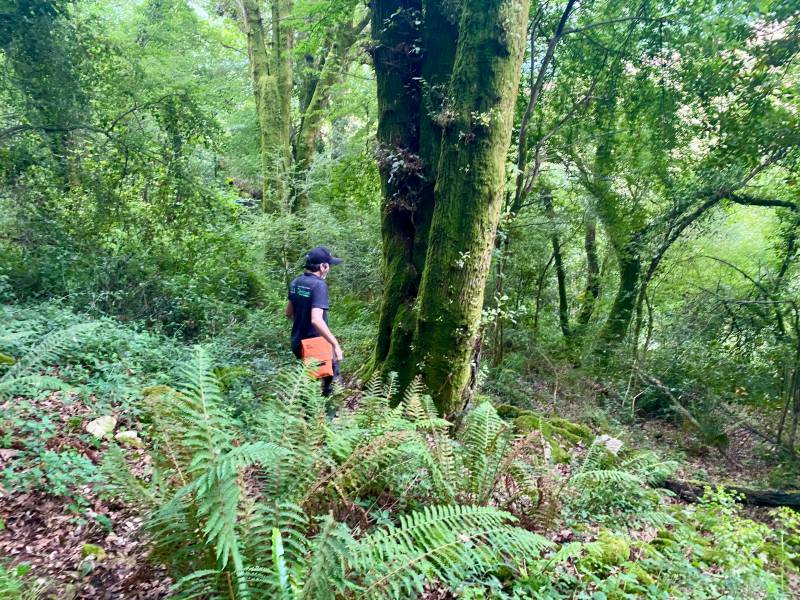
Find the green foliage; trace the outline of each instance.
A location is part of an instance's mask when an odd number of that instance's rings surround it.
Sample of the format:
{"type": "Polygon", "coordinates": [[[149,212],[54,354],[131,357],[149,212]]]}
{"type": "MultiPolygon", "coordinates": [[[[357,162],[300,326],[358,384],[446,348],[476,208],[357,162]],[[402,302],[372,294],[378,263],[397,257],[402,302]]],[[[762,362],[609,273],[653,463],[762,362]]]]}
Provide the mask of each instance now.
{"type": "Polygon", "coordinates": [[[52,377],[48,378],[38,375],[35,371],[45,365],[50,365],[56,362],[62,355],[81,341],[81,337],[90,333],[97,328],[98,324],[91,322],[71,326],[63,330],[57,330],[47,335],[23,356],[14,361],[0,378],[0,398],[8,395],[23,386],[30,388],[50,386],[61,387],[61,380],[52,377]]]}
{"type": "Polygon", "coordinates": [[[118,411],[125,415],[122,422],[131,426],[142,410],[136,404],[142,383],[155,383],[183,352],[163,338],[122,327],[109,320],[89,320],[53,305],[42,305],[34,307],[0,306],[0,321],[4,333],[0,337],[0,351],[17,359],[0,367],[0,392],[0,447],[14,449],[12,456],[6,460],[0,476],[3,487],[14,492],[38,490],[58,496],[71,497],[76,506],[81,506],[80,490],[86,486],[101,486],[106,478],[95,463],[83,450],[96,448],[98,442],[83,429],[92,418],[118,411]]]}
{"type": "Polygon", "coordinates": [[[23,564],[10,568],[0,563],[0,594],[4,598],[10,600],[37,600],[43,597],[43,586],[32,582],[24,578],[30,569],[28,565],[23,564]]]}
{"type": "MultiPolygon", "coordinates": [[[[480,491],[484,497],[493,489],[489,478],[506,467],[507,454],[499,452],[489,461],[478,461],[477,447],[484,447],[486,438],[473,433],[464,437],[464,447],[445,436],[448,423],[435,417],[431,402],[413,385],[400,407],[390,408],[392,389],[373,382],[360,410],[327,423],[318,389],[301,368],[283,372],[274,383],[272,397],[238,424],[223,407],[222,394],[206,353],[198,348],[193,358],[179,370],[183,382],[174,390],[163,386],[147,390],[146,401],[152,416],[152,438],[157,452],[152,483],[138,482],[125,472],[114,478],[117,492],[153,511],[148,526],[158,557],[168,563],[179,580],[175,587],[180,597],[193,597],[202,590],[216,589],[223,598],[234,588],[237,598],[267,593],[312,598],[331,597],[356,584],[366,597],[394,597],[420,589],[424,581],[437,580],[454,585],[475,578],[476,582],[496,568],[520,568],[519,556],[539,554],[547,544],[542,537],[513,527],[514,516],[492,507],[448,505],[431,508],[431,499],[453,496],[462,464],[473,473],[484,470],[480,491]],[[368,498],[385,496],[408,507],[395,522],[355,540],[344,523],[335,524],[326,514],[328,503],[365,525],[379,519],[379,512],[358,507],[368,498]],[[419,468],[431,472],[433,478],[419,477],[419,468]],[[272,557],[269,567],[263,566],[265,556],[272,557]]],[[[122,458],[119,449],[108,454],[106,472],[117,471],[122,458]]],[[[477,496],[469,483],[462,493],[477,496]]],[[[498,420],[487,407],[484,418],[498,420]]]]}
{"type": "MultiPolygon", "coordinates": [[[[570,464],[556,464],[543,433],[545,418],[523,435],[512,427],[519,410],[480,399],[454,436],[418,383],[411,384],[397,406],[394,380],[373,379],[357,399],[330,419],[316,383],[299,367],[265,377],[267,391],[242,411],[233,402],[249,384],[249,376],[233,373],[241,367],[216,368],[207,348],[199,347],[172,369],[178,353],[169,341],[101,320],[84,334],[78,347],[69,345],[36,367],[57,373],[79,392],[56,405],[42,404],[36,392],[15,399],[13,411],[4,413],[2,447],[24,448],[4,476],[3,486],[13,491],[34,488],[71,497],[76,512],[84,506],[74,490],[86,484],[141,511],[156,561],[167,566],[175,582],[175,597],[394,598],[415,597],[425,585],[448,589],[458,597],[526,598],[587,596],[672,598],[693,597],[735,597],[739,588],[754,596],[782,598],[797,567],[797,516],[782,510],[771,529],[741,517],[733,498],[715,491],[699,506],[669,505],[655,488],[672,466],[649,453],[626,452],[615,438],[600,436],[585,447],[583,427],[554,417],[552,427],[575,436],[559,438],[570,464]],[[135,424],[151,457],[143,471],[137,450],[96,441],[82,433],[82,425],[92,414],[65,422],[52,414],[64,408],[85,410],[94,404],[81,396],[81,386],[96,386],[98,377],[110,391],[115,381],[125,388],[151,384],[131,402],[123,389],[109,405],[98,401],[97,409],[136,413],[135,424]],[[50,451],[54,439],[105,447],[101,471],[74,450],[50,451]],[[141,372],[125,381],[109,380],[106,365],[121,360],[141,372]],[[179,382],[171,388],[157,371],[170,371],[179,382]]],[[[13,318],[2,348],[19,357],[40,346],[40,340],[86,319],[48,305],[2,309],[13,318]]]]}
{"type": "Polygon", "coordinates": [[[621,441],[605,436],[599,436],[589,447],[580,461],[574,464],[566,492],[565,507],[568,512],[568,520],[578,526],[588,518],[599,523],[621,526],[627,524],[645,524],[664,526],[673,520],[663,511],[664,492],[656,489],[678,467],[674,462],[661,460],[651,452],[630,453],[626,456],[620,454],[621,441]]]}

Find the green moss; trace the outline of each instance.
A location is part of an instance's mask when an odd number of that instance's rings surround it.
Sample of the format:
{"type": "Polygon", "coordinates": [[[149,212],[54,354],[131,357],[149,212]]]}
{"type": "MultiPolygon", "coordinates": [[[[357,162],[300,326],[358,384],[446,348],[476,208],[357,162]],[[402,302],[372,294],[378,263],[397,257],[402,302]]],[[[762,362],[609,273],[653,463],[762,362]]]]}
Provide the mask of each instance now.
{"type": "Polygon", "coordinates": [[[638,581],[644,585],[650,586],[656,584],[656,579],[649,574],[641,565],[635,563],[630,566],[630,572],[635,575],[638,581]]]}
{"type": "Polygon", "coordinates": [[[518,433],[524,435],[536,430],[541,432],[543,438],[547,441],[550,446],[552,459],[554,463],[563,464],[568,463],[570,458],[568,453],[561,445],[559,441],[553,433],[556,433],[550,424],[549,420],[531,411],[520,411],[521,414],[513,420],[515,431],[518,433]]]}
{"type": "Polygon", "coordinates": [[[597,540],[587,545],[588,554],[586,560],[594,565],[608,567],[617,566],[627,561],[630,556],[630,546],[627,540],[606,530],[601,531],[597,540]]]}
{"type": "Polygon", "coordinates": [[[541,430],[541,417],[532,413],[527,412],[524,414],[519,414],[513,421],[515,430],[521,434],[527,434],[534,430],[541,430]]]}
{"type": "Polygon", "coordinates": [[[522,412],[526,412],[519,408],[509,404],[501,404],[496,407],[496,411],[499,416],[504,419],[513,419],[519,416],[522,412]]]}
{"type": "Polygon", "coordinates": [[[3,353],[0,353],[0,364],[11,365],[12,365],[16,362],[15,359],[3,353]]]}
{"type": "Polygon", "coordinates": [[[173,388],[166,385],[156,385],[150,387],[144,388],[142,392],[145,399],[154,401],[160,399],[165,396],[172,396],[179,393],[173,388]]]}
{"type": "Polygon", "coordinates": [[[83,558],[94,557],[96,561],[101,562],[107,558],[107,554],[105,550],[101,547],[97,545],[87,543],[82,546],[81,551],[81,557],[83,558]]]}
{"type": "Polygon", "coordinates": [[[548,420],[553,428],[554,432],[576,443],[581,442],[591,443],[594,438],[594,433],[587,427],[583,425],[574,423],[559,417],[553,417],[548,420]]]}
{"type": "Polygon", "coordinates": [[[540,431],[545,439],[550,445],[554,462],[559,463],[565,463],[569,462],[568,448],[579,443],[590,443],[595,436],[590,429],[583,425],[573,423],[560,417],[547,417],[532,411],[518,408],[508,404],[504,404],[497,407],[497,411],[500,416],[507,419],[513,419],[514,430],[521,435],[525,435],[535,430],[540,431]]]}

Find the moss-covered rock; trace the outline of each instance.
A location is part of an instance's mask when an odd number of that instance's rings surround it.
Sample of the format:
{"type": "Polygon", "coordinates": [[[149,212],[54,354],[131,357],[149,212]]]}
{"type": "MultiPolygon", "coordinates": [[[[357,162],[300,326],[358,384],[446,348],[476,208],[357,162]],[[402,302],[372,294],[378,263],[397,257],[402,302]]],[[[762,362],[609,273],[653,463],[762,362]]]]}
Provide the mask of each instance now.
{"type": "Polygon", "coordinates": [[[551,417],[548,420],[553,430],[564,438],[569,439],[575,443],[591,443],[594,438],[594,433],[586,426],[569,421],[560,417],[551,417]]]}
{"type": "Polygon", "coordinates": [[[523,412],[529,412],[512,405],[508,404],[501,404],[496,406],[496,411],[499,416],[504,419],[509,420],[513,419],[517,417],[523,412]]]}
{"type": "Polygon", "coordinates": [[[586,557],[587,561],[595,565],[605,567],[610,567],[617,566],[629,560],[630,554],[630,544],[626,539],[607,530],[600,531],[597,541],[587,544],[588,553],[586,557]]]}
{"type": "Polygon", "coordinates": [[[82,546],[81,551],[81,557],[86,558],[93,557],[97,562],[101,562],[107,558],[107,554],[105,550],[101,547],[94,544],[87,543],[82,546]]]}
{"type": "Polygon", "coordinates": [[[594,436],[588,427],[574,423],[559,417],[546,417],[533,411],[522,409],[508,405],[500,405],[497,409],[499,415],[504,418],[512,419],[515,431],[523,436],[535,430],[540,432],[551,448],[553,461],[557,463],[565,463],[569,461],[568,449],[579,443],[590,443],[594,436]]]}

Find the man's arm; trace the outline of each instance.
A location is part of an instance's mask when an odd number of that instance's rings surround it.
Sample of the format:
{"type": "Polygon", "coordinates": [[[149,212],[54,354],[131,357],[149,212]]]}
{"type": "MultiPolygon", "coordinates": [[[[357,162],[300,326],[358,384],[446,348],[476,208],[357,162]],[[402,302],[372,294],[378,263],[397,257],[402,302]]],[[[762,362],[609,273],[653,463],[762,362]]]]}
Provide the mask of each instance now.
{"type": "Polygon", "coordinates": [[[294,312],[293,305],[291,301],[287,301],[287,304],[285,308],[285,315],[287,319],[291,320],[294,316],[294,312]]]}
{"type": "Polygon", "coordinates": [[[321,336],[329,342],[333,348],[334,352],[334,356],[337,361],[341,361],[343,358],[343,353],[335,336],[333,335],[324,319],[324,312],[322,308],[312,308],[311,313],[311,322],[321,336]]]}

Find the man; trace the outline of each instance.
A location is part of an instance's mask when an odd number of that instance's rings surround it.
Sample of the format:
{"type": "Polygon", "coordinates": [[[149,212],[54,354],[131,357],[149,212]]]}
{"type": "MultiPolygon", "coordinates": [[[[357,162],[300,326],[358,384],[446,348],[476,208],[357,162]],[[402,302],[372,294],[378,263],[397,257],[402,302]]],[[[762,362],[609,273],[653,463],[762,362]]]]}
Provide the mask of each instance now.
{"type": "Polygon", "coordinates": [[[285,310],[287,318],[292,319],[291,346],[296,357],[302,358],[301,340],[322,336],[333,348],[333,376],[322,377],[322,395],[329,396],[332,392],[332,381],[339,378],[339,362],[343,357],[342,350],[336,338],[329,329],[327,315],[329,308],[328,289],[325,280],[332,265],[340,264],[342,260],[332,256],[327,248],[318,246],[306,254],[305,273],[290,282],[288,300],[285,310]]]}

